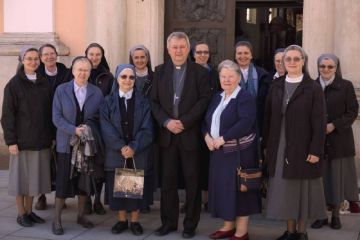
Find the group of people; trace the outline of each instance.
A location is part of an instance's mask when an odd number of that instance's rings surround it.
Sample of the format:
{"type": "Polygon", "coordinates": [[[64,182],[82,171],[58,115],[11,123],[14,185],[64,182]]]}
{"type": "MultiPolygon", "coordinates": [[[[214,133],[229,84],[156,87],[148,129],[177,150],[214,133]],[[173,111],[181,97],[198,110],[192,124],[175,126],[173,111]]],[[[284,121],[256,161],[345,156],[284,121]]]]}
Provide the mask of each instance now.
{"type": "Polygon", "coordinates": [[[135,235],[143,234],[139,211],[148,211],[153,202],[153,191],[160,185],[161,226],[155,231],[155,235],[164,236],[178,229],[179,211],[178,180],[183,177],[186,193],[182,237],[193,238],[200,219],[202,199],[212,216],[224,220],[223,226],[208,236],[212,239],[248,240],[249,216],[262,211],[260,190],[240,191],[237,178],[237,169],[251,169],[266,166],[268,181],[265,214],[268,218],[287,220],[287,230],[277,240],[308,240],[306,229],[308,219],[316,220],[310,227],[319,228],[328,223],[326,208],[331,208],[332,212],[330,227],[334,229],[342,228],[339,216],[340,204],[345,200],[350,201],[354,211],[360,210],[357,204],[358,199],[357,178],[355,168],[355,145],[351,126],[358,115],[358,104],[352,83],[342,78],[339,59],[334,54],[322,54],[318,60],[319,77],[315,80],[309,78],[307,56],[302,47],[294,45],[276,51],[274,57],[275,72],[270,73],[255,65],[252,45],[246,41],[240,41],[235,46],[234,60],[223,60],[217,69],[209,63],[211,52],[206,42],[198,42],[191,48],[188,36],[182,32],[172,32],[167,39],[167,48],[170,60],[152,70],[149,50],[143,45],[134,46],[129,52],[129,63],[118,65],[113,77],[106,60],[104,49],[97,43],[89,44],[84,55],[75,58],[70,69],[57,62],[57,53],[54,46],[46,44],[39,49],[27,47],[20,52],[18,72],[5,86],[1,122],[10,154],[9,181],[9,194],[15,196],[18,213],[17,221],[21,226],[28,227],[45,221],[32,211],[33,197],[40,195],[36,207],[43,210],[46,205],[45,193],[51,193],[51,164],[52,148],[56,150],[55,208],[51,232],[57,235],[64,234],[61,218],[66,198],[78,196],[77,223],[86,228],[93,228],[94,224],[85,215],[91,213],[106,214],[101,199],[102,186],[105,182],[105,202],[111,210],[117,211],[118,220],[110,231],[115,235],[129,229],[135,235]],[[117,168],[135,168],[144,170],[143,195],[141,199],[120,197],[113,193],[117,168]],[[191,62],[189,54],[196,60],[191,62]],[[95,195],[93,204],[91,197],[95,195]]]}

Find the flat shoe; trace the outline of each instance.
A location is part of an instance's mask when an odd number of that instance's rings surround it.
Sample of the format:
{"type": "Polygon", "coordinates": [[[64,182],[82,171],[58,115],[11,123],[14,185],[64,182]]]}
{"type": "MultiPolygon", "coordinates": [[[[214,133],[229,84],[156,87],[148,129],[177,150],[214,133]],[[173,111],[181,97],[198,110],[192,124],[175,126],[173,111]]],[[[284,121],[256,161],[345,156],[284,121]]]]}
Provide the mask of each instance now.
{"type": "Polygon", "coordinates": [[[290,231],[285,231],[283,235],[276,239],[277,240],[298,240],[298,235],[295,231],[295,233],[288,232],[290,231]]]}
{"type": "Polygon", "coordinates": [[[52,225],[52,231],[54,235],[63,235],[64,233],[63,227],[62,227],[61,223],[57,223],[53,222],[52,225]]]}
{"type": "Polygon", "coordinates": [[[31,212],[28,216],[31,222],[36,223],[45,223],[45,220],[37,215],[33,212],[31,212]]]}
{"type": "Polygon", "coordinates": [[[114,234],[119,234],[125,230],[128,229],[128,222],[127,220],[125,221],[119,221],[112,227],[111,232],[114,234]]]}
{"type": "Polygon", "coordinates": [[[130,225],[130,229],[133,234],[133,235],[138,236],[143,234],[143,229],[140,223],[138,222],[131,222],[130,225]]]}
{"type": "Polygon", "coordinates": [[[78,224],[84,227],[84,228],[88,228],[89,229],[94,227],[94,224],[90,221],[84,217],[79,217],[78,215],[77,220],[77,224],[78,224]]]}
{"type": "Polygon", "coordinates": [[[320,219],[318,220],[317,220],[313,223],[311,224],[311,228],[316,229],[318,229],[322,227],[323,226],[328,224],[328,219],[320,219]]]}
{"type": "Polygon", "coordinates": [[[32,227],[33,225],[33,224],[29,218],[29,217],[26,213],[21,216],[18,216],[17,218],[17,222],[20,226],[25,227],[32,227]]]}
{"type": "Polygon", "coordinates": [[[235,234],[236,230],[237,229],[231,229],[233,230],[223,231],[217,231],[209,235],[209,238],[214,239],[220,239],[229,238],[233,236],[235,234]]]}
{"type": "Polygon", "coordinates": [[[164,236],[169,234],[169,233],[177,230],[177,227],[173,227],[165,225],[163,225],[155,231],[155,235],[158,236],[164,236]]]}
{"type": "Polygon", "coordinates": [[[194,237],[195,235],[195,230],[187,230],[185,229],[182,234],[182,237],[185,239],[189,239],[194,237]]]}
{"type": "Polygon", "coordinates": [[[247,232],[246,234],[240,237],[238,237],[234,235],[229,239],[231,240],[249,240],[249,236],[247,232]]]}

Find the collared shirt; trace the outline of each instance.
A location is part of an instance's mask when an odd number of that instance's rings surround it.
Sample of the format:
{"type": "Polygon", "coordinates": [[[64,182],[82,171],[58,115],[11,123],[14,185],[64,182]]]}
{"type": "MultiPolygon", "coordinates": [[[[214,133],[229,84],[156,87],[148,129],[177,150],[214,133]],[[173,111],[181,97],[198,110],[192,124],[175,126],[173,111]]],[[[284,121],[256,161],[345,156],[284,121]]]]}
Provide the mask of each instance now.
{"type": "Polygon", "coordinates": [[[85,85],[80,87],[81,86],[78,86],[75,82],[74,80],[74,90],[76,98],[79,104],[80,110],[84,109],[83,108],[84,103],[86,98],[87,90],[87,86],[88,84],[85,85]]]}
{"type": "Polygon", "coordinates": [[[222,113],[230,101],[231,99],[235,99],[241,89],[241,87],[239,86],[237,86],[230,96],[226,99],[225,98],[225,92],[223,92],[220,94],[222,98],[219,104],[215,110],[212,116],[211,128],[210,133],[212,137],[212,138],[216,138],[220,137],[220,118],[222,113]]]}
{"type": "Polygon", "coordinates": [[[246,83],[248,79],[249,69],[249,68],[244,69],[240,68],[240,69],[242,73],[243,78],[244,76],[244,80],[246,83]]]}
{"type": "Polygon", "coordinates": [[[125,106],[127,109],[127,100],[128,100],[132,98],[133,90],[132,88],[131,90],[125,93],[123,91],[119,90],[119,94],[120,98],[125,98],[125,106]]]}
{"type": "Polygon", "coordinates": [[[279,73],[277,72],[276,72],[273,77],[273,79],[276,79],[280,77],[279,73]]]}

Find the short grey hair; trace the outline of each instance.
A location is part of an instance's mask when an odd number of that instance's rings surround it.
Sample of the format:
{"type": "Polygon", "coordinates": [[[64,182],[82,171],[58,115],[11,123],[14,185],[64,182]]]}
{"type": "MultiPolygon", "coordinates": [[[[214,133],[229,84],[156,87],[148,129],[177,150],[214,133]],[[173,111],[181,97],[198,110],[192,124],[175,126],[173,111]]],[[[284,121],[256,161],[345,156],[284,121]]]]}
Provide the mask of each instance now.
{"type": "Polygon", "coordinates": [[[302,72],[308,75],[309,75],[308,66],[308,56],[302,47],[298,45],[289,45],[284,51],[284,55],[282,61],[283,66],[285,66],[284,64],[284,60],[288,51],[294,50],[300,52],[301,55],[304,60],[304,65],[302,69],[302,72]]]}
{"type": "Polygon", "coordinates": [[[188,48],[190,49],[190,42],[189,38],[186,33],[182,32],[173,32],[168,36],[167,41],[167,48],[169,48],[170,43],[171,39],[175,38],[178,39],[185,39],[187,43],[188,48]]]}
{"type": "Polygon", "coordinates": [[[227,59],[223,61],[218,65],[218,71],[220,74],[220,71],[224,68],[231,70],[233,70],[235,72],[241,77],[241,72],[240,68],[236,62],[235,64],[235,62],[228,59],[227,59]]]}

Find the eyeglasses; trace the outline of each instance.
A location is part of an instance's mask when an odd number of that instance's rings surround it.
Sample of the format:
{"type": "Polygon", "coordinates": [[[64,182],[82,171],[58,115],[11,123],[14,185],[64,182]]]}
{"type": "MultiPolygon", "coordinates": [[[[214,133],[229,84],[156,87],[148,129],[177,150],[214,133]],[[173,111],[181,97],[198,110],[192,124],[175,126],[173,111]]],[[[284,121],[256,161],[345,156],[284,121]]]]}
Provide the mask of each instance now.
{"type": "Polygon", "coordinates": [[[126,79],[135,80],[135,76],[133,75],[121,75],[121,77],[120,75],[121,79],[125,80],[126,79]]]}
{"type": "Polygon", "coordinates": [[[209,53],[209,51],[196,51],[195,53],[199,55],[208,55],[209,53]]]}
{"type": "Polygon", "coordinates": [[[332,65],[320,65],[319,68],[321,69],[325,69],[326,68],[330,70],[334,69],[336,67],[332,65]]]}
{"type": "Polygon", "coordinates": [[[29,61],[39,61],[39,58],[33,58],[27,57],[29,58],[24,58],[24,60],[29,61]]]}
{"type": "Polygon", "coordinates": [[[294,63],[298,63],[304,58],[300,57],[295,57],[293,58],[289,57],[285,57],[284,60],[284,62],[289,63],[293,61],[294,63]]]}

